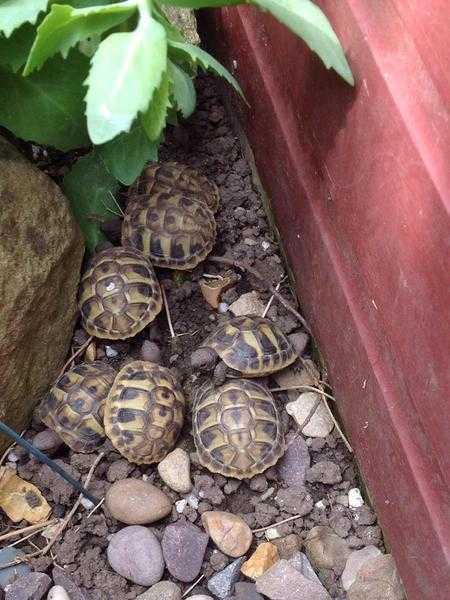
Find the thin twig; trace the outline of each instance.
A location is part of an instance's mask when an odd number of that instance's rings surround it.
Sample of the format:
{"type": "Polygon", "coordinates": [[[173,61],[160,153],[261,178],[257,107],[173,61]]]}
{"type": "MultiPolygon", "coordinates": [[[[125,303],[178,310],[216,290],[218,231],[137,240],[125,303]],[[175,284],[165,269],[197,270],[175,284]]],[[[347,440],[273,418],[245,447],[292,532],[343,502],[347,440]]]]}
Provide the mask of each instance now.
{"type": "Polygon", "coordinates": [[[44,522],[32,525],[11,531],[0,536],[0,542],[3,542],[7,540],[22,536],[22,535],[37,531],[41,529],[45,529],[48,526],[55,524],[58,520],[54,518],[44,522]]]}
{"type": "Polygon", "coordinates": [[[214,256],[209,256],[208,260],[216,263],[223,264],[237,268],[243,271],[246,271],[265,284],[267,288],[276,299],[292,314],[300,321],[306,331],[311,334],[312,333],[304,317],[296,310],[290,304],[273,286],[269,284],[264,276],[260,274],[258,270],[245,263],[224,257],[214,256]]]}
{"type": "Polygon", "coordinates": [[[303,389],[315,392],[324,396],[325,396],[334,402],[335,398],[331,395],[325,392],[317,387],[306,385],[298,385],[296,386],[289,386],[273,388],[268,389],[271,392],[279,392],[299,390],[303,389]]]}
{"type": "Polygon", "coordinates": [[[205,576],[205,574],[202,574],[187,590],[183,593],[182,598],[186,597],[196,586],[205,576]]]}
{"type": "Polygon", "coordinates": [[[114,195],[113,195],[111,191],[109,191],[109,195],[110,194],[122,217],[125,217],[125,214],[122,208],[119,204],[117,200],[114,195]]]}
{"type": "Polygon", "coordinates": [[[338,423],[331,410],[327,402],[325,397],[321,397],[324,403],[329,415],[333,422],[345,445],[350,453],[353,453],[353,450],[348,440],[344,434],[338,423]]]}
{"type": "Polygon", "coordinates": [[[315,401],[308,414],[302,423],[299,427],[300,431],[302,432],[309,423],[316,412],[318,408],[322,401],[322,397],[320,395],[315,401]]]}
{"type": "MultiPolygon", "coordinates": [[[[39,530],[32,532],[22,538],[17,540],[6,546],[7,547],[13,547],[24,542],[25,541],[34,536],[42,533],[42,530],[39,530]]],[[[30,544],[32,543],[30,542],[29,542],[30,544]]]]}
{"type": "MultiPolygon", "coordinates": [[[[30,560],[36,557],[46,554],[58,539],[76,512],[84,495],[80,494],[74,505],[70,511],[65,517],[57,528],[55,533],[46,545],[45,547],[32,553],[18,557],[14,560],[0,566],[1,569],[19,564],[30,560]]],[[[101,452],[96,458],[89,471],[84,483],[85,488],[88,488],[90,481],[97,466],[104,456],[105,452],[101,452]]]]}
{"type": "Polygon", "coordinates": [[[267,526],[252,530],[252,533],[256,533],[268,530],[268,529],[276,527],[283,524],[297,519],[302,517],[302,515],[296,515],[287,518],[281,521],[267,526]]]}
{"type": "MultiPolygon", "coordinates": [[[[262,318],[265,318],[273,302],[275,296],[272,294],[262,314],[262,318]]],[[[284,277],[277,285],[275,289],[277,291],[279,291],[282,281],[284,281],[284,277]]]]}
{"type": "Polygon", "coordinates": [[[162,296],[165,308],[167,320],[170,332],[172,338],[176,337],[172,323],[170,313],[167,297],[164,287],[164,285],[161,285],[161,288],[162,296]]]}
{"type": "MultiPolygon", "coordinates": [[[[0,467],[4,462],[5,460],[8,455],[17,444],[17,442],[13,442],[4,452],[0,459],[0,467]]],[[[26,429],[21,432],[20,437],[24,437],[23,436],[26,431],[26,429]]]]}
{"type": "Polygon", "coordinates": [[[91,342],[93,340],[93,336],[90,336],[87,340],[87,341],[82,344],[76,352],[72,354],[70,358],[67,360],[58,376],[58,379],[64,374],[66,370],[74,359],[78,357],[87,347],[91,342]]]}
{"type": "Polygon", "coordinates": [[[100,501],[89,513],[86,518],[88,519],[101,507],[105,500],[105,497],[100,500],[100,501]]]}

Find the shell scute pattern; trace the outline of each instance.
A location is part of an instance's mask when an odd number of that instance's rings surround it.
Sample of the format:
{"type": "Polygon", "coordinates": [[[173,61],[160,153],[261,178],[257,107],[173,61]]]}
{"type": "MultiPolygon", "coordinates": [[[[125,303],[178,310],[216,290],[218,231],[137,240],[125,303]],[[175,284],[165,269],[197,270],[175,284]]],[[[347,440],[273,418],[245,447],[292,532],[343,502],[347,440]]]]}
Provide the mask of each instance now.
{"type": "Polygon", "coordinates": [[[256,377],[274,372],[287,366],[296,360],[297,355],[291,343],[275,324],[266,318],[242,316],[234,318],[222,325],[203,342],[202,347],[208,347],[214,350],[227,365],[227,366],[240,372],[248,377],[256,377]]]}
{"type": "Polygon", "coordinates": [[[77,452],[92,452],[101,443],[105,436],[103,425],[103,414],[105,401],[112,386],[117,373],[110,365],[97,361],[90,363],[81,363],[60,377],[45,398],[41,407],[42,420],[50,428],[55,431],[70,448],[77,452]]]}
{"type": "Polygon", "coordinates": [[[213,213],[217,211],[219,204],[219,194],[217,186],[199,173],[194,168],[174,162],[165,162],[149,165],[130,189],[128,198],[127,211],[130,212],[146,206],[149,197],[160,192],[181,192],[184,196],[192,198],[210,208],[213,213]]]}
{"type": "Polygon", "coordinates": [[[160,287],[151,264],[142,254],[131,248],[114,247],[101,252],[94,256],[81,280],[79,296],[79,304],[84,328],[91,335],[106,339],[124,339],[135,335],[153,320],[162,308],[162,297],[160,287]]]}
{"type": "Polygon", "coordinates": [[[275,464],[284,452],[284,437],[278,411],[274,399],[268,391],[257,383],[241,379],[237,379],[216,389],[212,388],[203,389],[198,392],[194,402],[193,419],[193,435],[200,463],[213,472],[239,479],[250,478],[275,464]]]}
{"type": "Polygon", "coordinates": [[[198,202],[178,190],[157,192],[147,199],[145,206],[132,210],[127,209],[122,228],[122,246],[135,248],[151,259],[154,265],[168,268],[181,269],[192,269],[208,255],[214,245],[216,237],[216,224],[213,213],[204,203],[198,202]]]}
{"type": "Polygon", "coordinates": [[[183,424],[184,408],[184,397],[180,387],[169,369],[150,362],[134,361],[126,366],[119,372],[109,395],[105,410],[104,424],[106,433],[117,450],[127,459],[138,464],[148,464],[162,460],[175,444],[183,424]]]}

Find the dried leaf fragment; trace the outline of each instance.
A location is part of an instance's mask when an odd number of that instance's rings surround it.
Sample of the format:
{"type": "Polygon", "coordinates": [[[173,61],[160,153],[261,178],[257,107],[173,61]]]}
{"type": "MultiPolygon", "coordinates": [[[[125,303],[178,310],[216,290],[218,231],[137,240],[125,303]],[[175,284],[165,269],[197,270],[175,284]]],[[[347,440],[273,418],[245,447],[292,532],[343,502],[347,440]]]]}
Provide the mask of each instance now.
{"type": "Polygon", "coordinates": [[[212,279],[202,279],[199,284],[202,294],[207,302],[212,308],[217,309],[219,305],[221,294],[236,284],[239,279],[238,275],[229,269],[220,277],[212,279]]]}
{"type": "Polygon", "coordinates": [[[15,473],[6,467],[0,467],[0,506],[13,522],[18,522],[25,520],[32,524],[47,520],[51,512],[51,508],[37,487],[15,475],[15,473]]]}

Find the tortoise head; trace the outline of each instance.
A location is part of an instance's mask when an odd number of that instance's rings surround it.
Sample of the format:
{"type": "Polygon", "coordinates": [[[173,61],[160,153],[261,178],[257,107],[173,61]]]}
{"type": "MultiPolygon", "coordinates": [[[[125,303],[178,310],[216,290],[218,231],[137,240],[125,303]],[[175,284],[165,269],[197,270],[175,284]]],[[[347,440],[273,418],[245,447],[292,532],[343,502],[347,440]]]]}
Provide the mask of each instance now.
{"type": "Polygon", "coordinates": [[[213,369],[218,359],[218,355],[212,348],[206,347],[202,347],[192,352],[190,360],[192,369],[196,369],[209,370],[213,369]]]}

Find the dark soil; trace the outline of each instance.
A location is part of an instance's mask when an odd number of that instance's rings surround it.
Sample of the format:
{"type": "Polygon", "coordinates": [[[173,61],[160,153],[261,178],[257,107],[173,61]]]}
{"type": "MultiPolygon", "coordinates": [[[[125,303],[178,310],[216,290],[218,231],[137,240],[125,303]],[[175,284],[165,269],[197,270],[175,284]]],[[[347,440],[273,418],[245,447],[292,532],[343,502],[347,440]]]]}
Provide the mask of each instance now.
{"type": "MultiPolygon", "coordinates": [[[[191,165],[216,182],[220,190],[221,206],[217,216],[219,237],[213,254],[248,260],[263,273],[268,281],[277,284],[285,273],[279,249],[269,228],[260,197],[252,179],[251,171],[217,93],[214,81],[201,77],[198,82],[199,104],[196,114],[185,125],[170,129],[161,152],[161,160],[171,159],[191,165]]],[[[150,338],[161,347],[163,363],[177,370],[189,402],[193,387],[209,375],[193,373],[189,365],[189,354],[221,320],[229,318],[229,314],[220,314],[209,307],[199,290],[198,281],[203,273],[213,274],[225,270],[207,261],[191,272],[160,271],[159,277],[167,292],[173,326],[178,337],[170,338],[165,314],[161,313],[154,324],[130,342],[97,343],[97,357],[118,366],[131,357],[138,357],[143,340],[150,338]],[[119,353],[114,359],[106,357],[106,345],[119,353]]],[[[132,584],[112,571],[106,560],[108,537],[122,526],[100,509],[87,520],[88,511],[81,507],[61,539],[52,548],[53,555],[35,560],[32,566],[51,575],[76,598],[90,600],[131,600],[144,591],[142,587],[132,584]]],[[[295,491],[287,488],[283,505],[274,501],[278,491],[282,487],[274,467],[252,482],[242,484],[208,472],[197,465],[194,454],[191,473],[200,502],[196,508],[188,504],[182,515],[174,508],[172,516],[156,524],[154,531],[161,536],[166,524],[182,518],[198,524],[202,512],[210,509],[227,510],[242,515],[251,528],[263,527],[291,516],[297,509],[295,491]],[[269,487],[274,489],[265,500],[260,499],[269,487]]],[[[348,508],[336,504],[336,497],[358,485],[356,466],[336,430],[328,438],[308,440],[312,465],[326,459],[338,465],[343,481],[333,485],[321,483],[306,484],[314,502],[322,500],[325,508],[314,507],[306,516],[277,527],[283,536],[293,533],[303,539],[311,528],[320,524],[330,525],[355,548],[372,543],[382,545],[380,531],[370,510],[366,508],[365,520],[356,522],[348,508]]],[[[76,492],[46,466],[16,449],[13,456],[19,476],[36,484],[51,503],[56,516],[66,515],[77,498],[76,492]]],[[[96,469],[90,489],[98,497],[102,497],[112,481],[126,477],[146,477],[163,489],[176,501],[183,497],[164,486],[154,465],[139,467],[129,464],[106,442],[102,448],[107,453],[96,469]]],[[[94,459],[93,455],[76,454],[64,447],[56,456],[75,478],[84,478],[94,459]]],[[[257,290],[264,302],[271,296],[259,282],[242,274],[236,286],[224,294],[223,300],[229,304],[245,292],[257,290]]],[[[299,329],[299,323],[275,301],[268,314],[286,334],[299,329]]],[[[206,578],[224,567],[232,560],[213,549],[210,543],[203,567],[206,578]]],[[[184,430],[177,445],[191,453],[195,450],[190,432],[190,405],[188,405],[184,430]]],[[[333,598],[344,598],[338,579],[330,572],[319,574],[333,598]]],[[[30,439],[43,428],[37,418],[25,437],[30,439]]],[[[74,335],[74,348],[87,338],[79,328],[74,335]]],[[[295,431],[295,422],[283,411],[285,428],[295,431]]],[[[207,593],[205,580],[195,589],[197,593],[207,593]]],[[[281,406],[287,401],[287,396],[282,393],[276,397],[281,406]]],[[[287,284],[281,290],[294,303],[287,284]]],[[[25,542],[21,547],[26,553],[35,550],[25,542]]],[[[43,537],[35,536],[34,543],[44,546],[43,537]]],[[[12,525],[2,516],[2,530],[12,525]]],[[[256,539],[265,538],[263,532],[255,535],[256,539]]],[[[312,350],[308,345],[304,357],[312,350]]],[[[189,585],[177,583],[186,590],[189,585]]]]}

